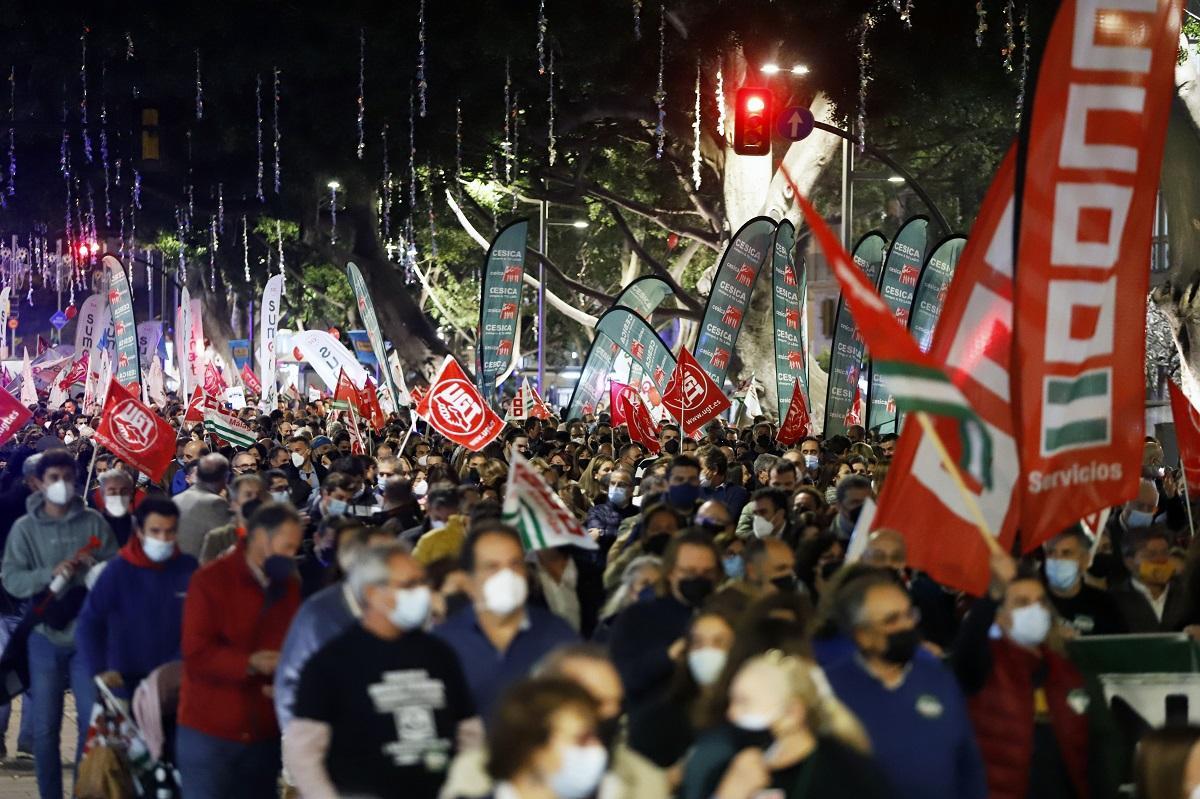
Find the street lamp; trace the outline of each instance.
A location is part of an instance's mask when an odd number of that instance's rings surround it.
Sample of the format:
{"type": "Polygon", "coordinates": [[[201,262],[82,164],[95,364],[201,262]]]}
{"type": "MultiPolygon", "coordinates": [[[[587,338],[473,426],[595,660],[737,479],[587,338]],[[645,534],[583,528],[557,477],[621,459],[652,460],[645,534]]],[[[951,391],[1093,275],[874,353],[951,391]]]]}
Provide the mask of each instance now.
{"type": "MultiPolygon", "coordinates": [[[[544,394],[545,390],[545,265],[543,260],[539,260],[538,271],[538,279],[539,283],[537,308],[538,320],[537,353],[538,357],[537,390],[544,394]]],[[[539,250],[544,258],[548,258],[548,228],[553,226],[574,228],[580,231],[590,226],[588,220],[580,219],[568,221],[550,221],[548,217],[549,211],[549,202],[543,199],[539,204],[539,250]]]]}
{"type": "MultiPolygon", "coordinates": [[[[759,70],[766,75],[773,76],[785,71],[782,67],[774,63],[766,63],[759,70]]],[[[806,65],[800,64],[796,64],[786,71],[796,76],[801,76],[809,73],[809,69],[806,65]]]]}

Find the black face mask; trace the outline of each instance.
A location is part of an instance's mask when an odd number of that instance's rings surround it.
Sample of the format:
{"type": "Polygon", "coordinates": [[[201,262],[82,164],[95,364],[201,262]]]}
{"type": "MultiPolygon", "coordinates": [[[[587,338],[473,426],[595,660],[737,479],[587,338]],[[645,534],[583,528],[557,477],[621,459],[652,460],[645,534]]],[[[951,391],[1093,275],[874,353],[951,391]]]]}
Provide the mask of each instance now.
{"type": "Polygon", "coordinates": [[[915,627],[910,629],[898,631],[888,634],[885,648],[881,655],[884,660],[897,665],[905,665],[913,659],[921,643],[922,637],[919,628],[915,627]]]}
{"type": "Polygon", "coordinates": [[[478,469],[474,468],[469,468],[466,477],[466,482],[472,484],[478,484],[480,481],[480,475],[478,469]]]}
{"type": "Polygon", "coordinates": [[[730,723],[735,750],[740,751],[747,748],[754,748],[765,751],[774,743],[774,735],[768,730],[747,730],[730,723]]]}
{"type": "Polygon", "coordinates": [[[1094,554],[1092,563],[1088,569],[1088,573],[1099,579],[1108,579],[1114,576],[1119,572],[1117,557],[1111,553],[1102,552],[1094,554]]]}
{"type": "Polygon", "coordinates": [[[646,539],[643,543],[643,551],[648,554],[656,555],[661,557],[664,552],[671,537],[669,534],[658,534],[646,539]]]}
{"type": "Polygon", "coordinates": [[[587,469],[591,461],[591,458],[581,458],[577,461],[581,471],[587,469]]]}
{"type": "Polygon", "coordinates": [[[797,579],[794,574],[788,574],[773,579],[769,582],[781,593],[788,594],[796,592],[797,579]]]}
{"type": "Polygon", "coordinates": [[[766,450],[770,448],[771,440],[768,435],[760,435],[754,440],[759,449],[766,450]]]}
{"type": "Polygon", "coordinates": [[[698,608],[712,593],[715,587],[713,581],[706,577],[694,577],[681,580],[678,587],[679,593],[687,604],[694,608],[698,608]]]}
{"type": "Polygon", "coordinates": [[[621,731],[621,718],[619,715],[612,718],[599,720],[596,726],[596,733],[598,738],[601,743],[610,754],[614,751],[619,736],[621,731]]]}
{"type": "Polygon", "coordinates": [[[675,455],[679,453],[680,449],[680,443],[678,439],[670,439],[662,445],[663,451],[670,455],[675,455]]]}
{"type": "Polygon", "coordinates": [[[852,527],[857,524],[858,520],[861,515],[863,506],[859,505],[858,507],[844,511],[843,515],[852,527]]]}

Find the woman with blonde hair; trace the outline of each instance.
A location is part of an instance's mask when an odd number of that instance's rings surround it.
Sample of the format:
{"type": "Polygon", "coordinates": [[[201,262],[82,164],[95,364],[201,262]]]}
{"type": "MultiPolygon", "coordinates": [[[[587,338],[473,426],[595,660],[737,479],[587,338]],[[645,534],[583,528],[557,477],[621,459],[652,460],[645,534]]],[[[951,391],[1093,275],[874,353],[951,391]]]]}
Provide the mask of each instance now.
{"type": "Polygon", "coordinates": [[[822,671],[813,661],[773,650],[744,662],[730,686],[727,723],[700,737],[688,761],[680,794],[683,799],[750,799],[765,794],[790,799],[843,796],[859,799],[884,799],[892,795],[885,778],[870,756],[868,738],[860,722],[833,694],[822,671]]]}
{"type": "Polygon", "coordinates": [[[591,459],[587,467],[582,472],[578,482],[585,495],[593,504],[606,496],[606,487],[600,480],[614,468],[615,461],[609,457],[597,455],[591,459]]]}

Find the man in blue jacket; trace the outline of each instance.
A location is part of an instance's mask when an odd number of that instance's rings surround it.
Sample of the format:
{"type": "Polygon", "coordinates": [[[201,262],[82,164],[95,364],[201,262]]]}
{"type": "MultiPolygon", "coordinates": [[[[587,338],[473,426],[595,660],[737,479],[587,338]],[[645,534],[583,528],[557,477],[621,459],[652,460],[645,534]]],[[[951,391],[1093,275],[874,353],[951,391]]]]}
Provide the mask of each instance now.
{"type": "Polygon", "coordinates": [[[173,501],[161,496],[150,496],[143,500],[133,513],[133,533],[114,559],[106,564],[84,603],[75,631],[76,643],[89,674],[99,677],[121,695],[130,696],[139,682],[160,665],[179,659],[184,598],[192,575],[199,565],[193,557],[179,551],[176,540],[179,512],[173,501]]]}

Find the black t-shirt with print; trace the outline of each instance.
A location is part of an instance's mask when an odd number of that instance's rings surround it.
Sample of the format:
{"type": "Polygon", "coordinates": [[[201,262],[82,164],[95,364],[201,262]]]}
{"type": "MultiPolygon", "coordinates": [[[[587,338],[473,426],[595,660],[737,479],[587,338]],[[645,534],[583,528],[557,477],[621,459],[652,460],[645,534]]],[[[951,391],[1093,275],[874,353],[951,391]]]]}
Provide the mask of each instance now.
{"type": "Polygon", "coordinates": [[[405,798],[436,797],[452,757],[458,722],[473,715],[471,696],[454,651],[442,641],[422,632],[407,632],[395,641],[382,640],[357,624],[313,655],[303,668],[294,706],[294,717],[330,724],[331,740],[326,759],[327,772],[340,793],[376,797],[394,796],[402,785],[405,798]]]}

